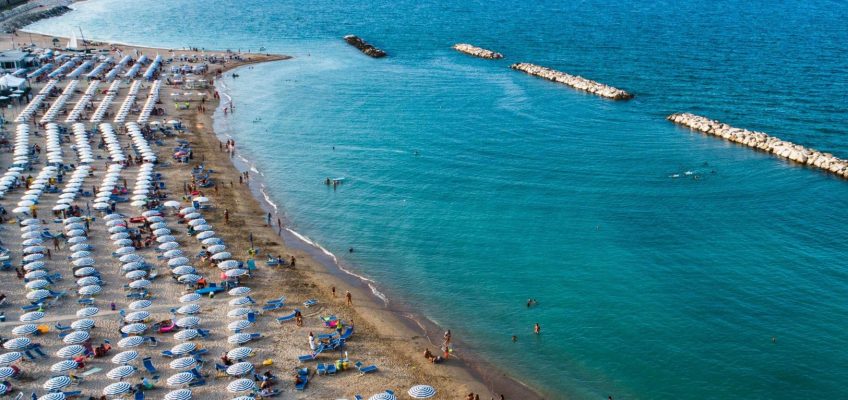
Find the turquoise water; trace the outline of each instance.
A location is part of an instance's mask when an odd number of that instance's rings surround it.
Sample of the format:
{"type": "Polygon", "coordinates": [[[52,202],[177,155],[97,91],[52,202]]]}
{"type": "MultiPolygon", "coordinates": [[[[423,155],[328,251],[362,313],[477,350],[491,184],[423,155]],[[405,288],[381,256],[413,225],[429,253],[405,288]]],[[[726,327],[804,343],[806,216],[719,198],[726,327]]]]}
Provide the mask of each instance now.
{"type": "Polygon", "coordinates": [[[259,48],[295,55],[294,60],[241,70],[238,80],[226,79],[238,110],[224,124],[265,178],[268,192],[294,228],[336,254],[356,272],[373,279],[392,302],[403,302],[447,328],[473,349],[553,397],[634,399],[841,398],[848,374],[846,241],[848,181],[675,127],[662,119],[671,112],[692,111],[847,157],[848,95],[848,5],[843,2],[639,2],[633,1],[420,3],[406,0],[358,5],[324,1],[221,1],[213,3],[98,0],[78,4],[79,11],[32,26],[34,30],[67,35],[75,25],[94,38],[172,47],[259,48]],[[578,74],[637,93],[633,102],[610,102],[508,70],[509,62],[528,61],[578,74]],[[474,59],[448,49],[461,40],[492,48],[508,56],[502,62],[474,59]],[[377,61],[363,56],[339,39],[352,32],[386,50],[391,57],[377,61]],[[335,192],[321,184],[325,176],[348,178],[335,192]],[[540,302],[533,310],[523,306],[529,296],[540,302]],[[542,325],[542,336],[531,334],[535,321],[542,325]]]}

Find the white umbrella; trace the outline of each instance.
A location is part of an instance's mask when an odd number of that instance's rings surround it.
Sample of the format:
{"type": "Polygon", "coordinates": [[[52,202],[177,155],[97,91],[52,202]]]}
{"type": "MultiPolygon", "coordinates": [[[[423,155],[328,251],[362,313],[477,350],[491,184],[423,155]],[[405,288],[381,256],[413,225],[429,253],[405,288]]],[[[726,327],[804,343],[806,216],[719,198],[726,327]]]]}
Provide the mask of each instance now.
{"type": "Polygon", "coordinates": [[[46,315],[42,312],[36,311],[34,312],[29,312],[24,314],[19,317],[20,322],[34,322],[39,320],[41,319],[46,315]]]}
{"type": "Polygon", "coordinates": [[[82,277],[87,276],[94,275],[98,272],[95,268],[91,267],[84,267],[74,271],[74,275],[77,277],[82,277]]]}
{"type": "Polygon", "coordinates": [[[94,320],[90,319],[82,319],[75,321],[71,324],[71,328],[75,330],[87,330],[92,328],[96,325],[95,324],[94,320]]]}
{"type": "Polygon", "coordinates": [[[134,351],[125,351],[115,355],[110,361],[114,364],[126,364],[138,358],[138,352],[134,351]]]}
{"type": "Polygon", "coordinates": [[[141,279],[131,282],[130,282],[128,286],[133,289],[143,289],[148,287],[151,285],[151,281],[145,279],[141,279]]]}
{"type": "Polygon", "coordinates": [[[98,285],[89,285],[87,286],[82,287],[78,290],[78,294],[82,296],[92,296],[97,294],[101,292],[102,291],[102,287],[98,285]]]}
{"type": "Polygon", "coordinates": [[[115,253],[116,254],[120,256],[122,256],[134,253],[136,250],[135,248],[130,246],[125,246],[127,247],[122,247],[116,250],[115,253]]]}
{"type": "Polygon", "coordinates": [[[182,250],[168,250],[170,251],[166,251],[163,255],[168,258],[173,258],[182,256],[184,254],[182,250]]]}
{"type": "Polygon", "coordinates": [[[232,270],[227,270],[225,273],[226,276],[231,278],[233,277],[237,277],[242,276],[248,274],[248,271],[244,269],[230,269],[232,270]]]}
{"type": "Polygon", "coordinates": [[[48,379],[43,385],[44,390],[53,391],[58,391],[68,386],[72,383],[70,377],[66,376],[59,376],[48,379]]]}
{"type": "Polygon", "coordinates": [[[140,323],[134,323],[121,327],[121,332],[128,334],[139,334],[143,332],[148,328],[146,324],[140,323]]]}
{"type": "Polygon", "coordinates": [[[127,314],[124,318],[124,320],[128,322],[136,322],[143,321],[150,317],[150,313],[146,311],[137,311],[127,314]]]}
{"type": "Polygon", "coordinates": [[[3,348],[10,350],[20,350],[28,347],[32,343],[31,339],[24,337],[17,337],[8,340],[3,343],[3,348]]]}
{"type": "Polygon", "coordinates": [[[227,386],[227,390],[234,393],[248,391],[255,389],[255,384],[253,380],[249,379],[238,379],[231,382],[227,386]]]}
{"type": "Polygon", "coordinates": [[[95,307],[87,307],[81,309],[76,312],[76,316],[79,318],[85,318],[93,316],[99,313],[99,308],[95,307]]]}
{"type": "Polygon", "coordinates": [[[196,344],[192,342],[184,342],[186,343],[181,343],[174,346],[171,350],[172,353],[176,355],[181,355],[189,353],[197,348],[196,344]]]}
{"type": "Polygon", "coordinates": [[[189,400],[192,398],[192,394],[191,390],[187,389],[182,389],[176,390],[170,392],[165,395],[164,400],[189,400]]]}
{"type": "Polygon", "coordinates": [[[191,340],[199,336],[199,334],[198,330],[194,329],[190,329],[186,330],[182,330],[176,333],[174,336],[175,339],[181,341],[186,341],[191,340]]]}
{"type": "Polygon", "coordinates": [[[69,244],[75,244],[84,243],[88,241],[88,238],[84,236],[78,236],[76,237],[72,237],[67,240],[69,244]]]}
{"type": "Polygon", "coordinates": [[[72,360],[64,360],[54,364],[50,367],[50,371],[56,373],[60,373],[78,368],[78,363],[72,360]]]}
{"type": "Polygon", "coordinates": [[[26,298],[29,300],[34,301],[39,301],[50,296],[50,291],[42,289],[38,289],[38,290],[31,291],[26,294],[26,298]]]}
{"type": "Polygon", "coordinates": [[[67,344],[80,344],[85,342],[85,341],[90,339],[90,334],[85,331],[75,331],[70,333],[63,338],[63,342],[67,344]]]}
{"type": "Polygon", "coordinates": [[[141,279],[147,276],[147,272],[142,270],[135,270],[127,273],[125,275],[126,278],[132,280],[136,280],[141,279]]]}
{"type": "Polygon", "coordinates": [[[173,274],[179,276],[179,275],[194,274],[196,271],[193,267],[185,265],[175,267],[172,271],[173,274]]]}
{"type": "Polygon", "coordinates": [[[225,251],[226,250],[226,246],[224,245],[214,245],[207,248],[208,251],[214,254],[225,251]]]}
{"type": "Polygon", "coordinates": [[[145,338],[138,336],[129,336],[122,339],[118,342],[118,347],[123,348],[129,348],[136,347],[145,342],[145,338]]]}
{"type": "Polygon", "coordinates": [[[129,304],[129,308],[132,310],[140,310],[149,307],[153,303],[149,300],[139,300],[133,302],[129,304]]]}
{"type": "Polygon", "coordinates": [[[237,333],[239,334],[235,334],[228,337],[227,342],[231,344],[242,344],[247,342],[251,340],[251,335],[246,333],[237,333]]]}
{"type": "Polygon", "coordinates": [[[35,254],[31,254],[24,257],[22,259],[26,262],[31,262],[40,260],[44,258],[45,258],[44,254],[37,253],[35,254]]]}
{"type": "Polygon", "coordinates": [[[78,267],[91,266],[95,265],[95,261],[94,259],[89,257],[84,257],[86,258],[81,258],[73,261],[72,263],[73,265],[78,267]]]}
{"type": "Polygon", "coordinates": [[[169,368],[177,370],[185,370],[193,368],[196,364],[196,361],[194,357],[189,356],[180,358],[174,360],[169,363],[169,368]]]}
{"type": "Polygon", "coordinates": [[[119,260],[120,262],[125,263],[134,262],[138,262],[143,261],[143,258],[137,254],[128,254],[120,257],[119,260]]]}
{"type": "Polygon", "coordinates": [[[236,318],[241,317],[253,311],[249,308],[235,308],[228,312],[227,316],[231,318],[236,318]]]}
{"type": "Polygon", "coordinates": [[[171,235],[163,235],[165,236],[160,236],[156,238],[156,242],[161,244],[162,243],[172,242],[176,241],[176,237],[175,237],[171,235]]]}
{"type": "Polygon", "coordinates": [[[180,205],[181,204],[177,201],[166,201],[164,204],[165,207],[174,208],[178,208],[180,205]]]}
{"type": "Polygon", "coordinates": [[[196,293],[190,293],[180,297],[179,300],[182,303],[189,303],[197,301],[201,299],[202,297],[200,294],[196,293]]]}
{"type": "Polygon", "coordinates": [[[12,364],[17,361],[21,359],[23,355],[19,352],[8,352],[0,355],[0,366],[4,366],[12,364]]]}
{"type": "Polygon", "coordinates": [[[131,390],[131,384],[127,382],[117,382],[107,386],[103,389],[102,393],[107,396],[118,396],[127,393],[131,390]]]}
{"type": "Polygon", "coordinates": [[[37,331],[38,329],[37,325],[33,324],[25,324],[16,327],[12,329],[12,334],[19,336],[23,336],[31,334],[37,331]]]}
{"type": "Polygon", "coordinates": [[[229,330],[237,332],[243,330],[252,325],[252,323],[247,320],[242,319],[234,321],[227,325],[227,327],[229,330]]]}
{"type": "Polygon", "coordinates": [[[187,275],[183,275],[178,278],[178,281],[182,283],[193,283],[198,281],[202,277],[201,276],[194,274],[185,274],[187,275]]]}
{"type": "Polygon", "coordinates": [[[232,306],[237,306],[254,303],[253,302],[250,297],[246,296],[242,297],[238,297],[233,299],[229,301],[229,305],[232,306]]]}
{"type": "Polygon", "coordinates": [[[237,268],[239,265],[238,261],[234,260],[227,260],[219,263],[218,266],[219,268],[224,270],[229,269],[237,268]]]}
{"type": "Polygon", "coordinates": [[[228,259],[232,257],[231,253],[224,251],[225,252],[221,252],[214,254],[211,258],[214,260],[224,260],[228,259]]]}
{"type": "Polygon", "coordinates": [[[199,325],[201,320],[197,317],[185,317],[176,321],[176,325],[181,328],[193,328],[199,325]]]}
{"type": "Polygon", "coordinates": [[[182,265],[186,265],[190,263],[190,260],[186,257],[177,257],[170,259],[167,263],[169,267],[174,267],[182,265]]]}
{"type": "Polygon", "coordinates": [[[121,380],[122,379],[132,375],[136,372],[136,368],[132,366],[124,365],[123,366],[119,366],[107,372],[106,376],[111,379],[121,380]]]}
{"type": "Polygon", "coordinates": [[[248,362],[240,362],[229,366],[226,370],[226,374],[233,376],[241,376],[253,371],[254,368],[252,364],[248,362]]]}
{"type": "Polygon", "coordinates": [[[166,242],[168,243],[163,243],[158,246],[158,249],[163,250],[173,250],[178,248],[179,244],[176,242],[166,242]]]}
{"type": "Polygon", "coordinates": [[[165,382],[170,386],[181,386],[187,384],[193,380],[195,375],[190,372],[181,372],[176,374],[175,374],[168,378],[165,382]]]}
{"type": "Polygon", "coordinates": [[[195,314],[200,312],[200,306],[197,304],[188,304],[179,308],[178,308],[176,312],[180,314],[195,314]]]}
{"type": "Polygon", "coordinates": [[[56,355],[61,358],[72,358],[76,356],[84,353],[85,349],[83,346],[76,344],[75,345],[71,345],[61,348],[57,351],[56,355]]]}
{"type": "Polygon", "coordinates": [[[227,352],[227,357],[233,360],[241,360],[253,355],[253,349],[249,347],[239,347],[231,350],[227,352]]]}
{"type": "Polygon", "coordinates": [[[89,276],[78,279],[76,283],[80,287],[92,285],[96,285],[100,284],[100,282],[99,278],[92,276],[89,276]]]}
{"type": "Polygon", "coordinates": [[[28,271],[43,269],[45,268],[45,263],[42,261],[36,261],[28,263],[23,267],[23,268],[28,271]]]}

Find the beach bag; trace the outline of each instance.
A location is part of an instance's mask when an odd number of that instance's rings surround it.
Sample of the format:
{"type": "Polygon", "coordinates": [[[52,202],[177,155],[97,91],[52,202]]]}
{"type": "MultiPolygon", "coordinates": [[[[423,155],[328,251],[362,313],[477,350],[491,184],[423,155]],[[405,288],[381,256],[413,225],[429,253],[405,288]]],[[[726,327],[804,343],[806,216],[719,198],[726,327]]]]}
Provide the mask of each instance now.
{"type": "Polygon", "coordinates": [[[262,363],[263,366],[269,366],[273,365],[273,360],[269,358],[270,359],[265,359],[262,363]]]}

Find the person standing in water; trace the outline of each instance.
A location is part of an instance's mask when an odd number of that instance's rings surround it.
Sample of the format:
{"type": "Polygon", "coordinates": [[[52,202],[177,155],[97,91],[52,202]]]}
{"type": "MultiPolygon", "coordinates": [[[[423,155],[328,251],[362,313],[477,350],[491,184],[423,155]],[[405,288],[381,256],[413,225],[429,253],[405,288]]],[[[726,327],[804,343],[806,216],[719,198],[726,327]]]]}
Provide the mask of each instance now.
{"type": "Polygon", "coordinates": [[[535,323],[534,328],[534,333],[536,334],[540,334],[541,332],[541,328],[539,323],[535,323]]]}

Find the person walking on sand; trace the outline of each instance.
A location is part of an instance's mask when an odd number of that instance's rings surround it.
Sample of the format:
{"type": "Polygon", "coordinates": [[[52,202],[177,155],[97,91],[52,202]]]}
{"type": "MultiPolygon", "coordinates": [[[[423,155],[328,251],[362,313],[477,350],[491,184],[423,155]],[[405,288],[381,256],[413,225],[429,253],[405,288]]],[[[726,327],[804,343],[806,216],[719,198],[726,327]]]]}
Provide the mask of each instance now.
{"type": "Polygon", "coordinates": [[[334,297],[336,297],[336,287],[334,286],[332,286],[331,290],[333,298],[334,297]]]}
{"type": "Polygon", "coordinates": [[[541,332],[540,324],[539,323],[535,323],[534,328],[534,333],[536,334],[540,334],[541,332]]]}
{"type": "Polygon", "coordinates": [[[224,212],[225,224],[229,224],[229,210],[227,209],[226,208],[224,212]]]}
{"type": "Polygon", "coordinates": [[[352,306],[352,294],[348,291],[346,291],[346,301],[348,306],[352,306]]]}
{"type": "Polygon", "coordinates": [[[54,249],[57,250],[61,250],[59,239],[59,238],[54,236],[53,239],[54,249]]]}
{"type": "Polygon", "coordinates": [[[315,340],[314,336],[312,332],[309,332],[308,336],[309,346],[312,352],[314,352],[316,349],[315,340]]]}

